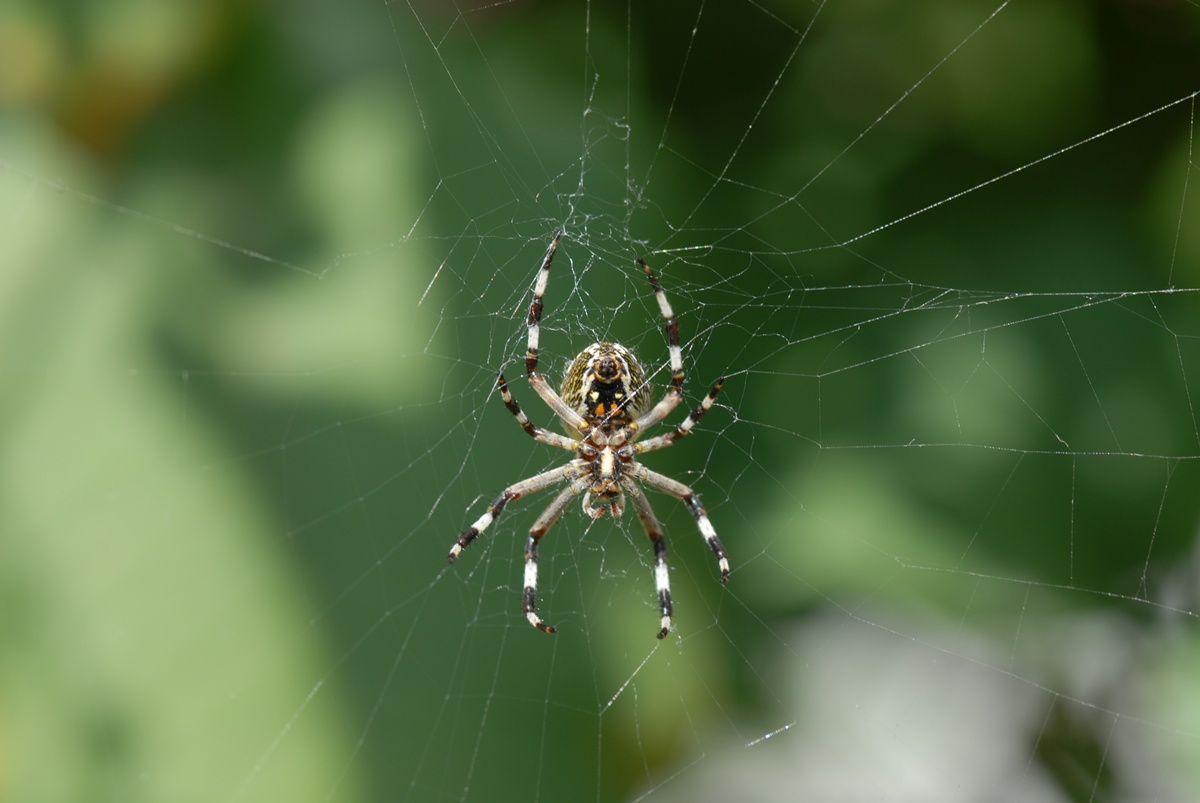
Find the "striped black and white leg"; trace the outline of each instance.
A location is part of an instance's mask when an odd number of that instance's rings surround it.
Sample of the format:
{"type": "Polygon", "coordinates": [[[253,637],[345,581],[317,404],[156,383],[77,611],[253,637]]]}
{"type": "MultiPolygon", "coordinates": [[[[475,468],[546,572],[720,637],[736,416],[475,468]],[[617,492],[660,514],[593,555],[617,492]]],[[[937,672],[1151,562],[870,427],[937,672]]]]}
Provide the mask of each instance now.
{"type": "Polygon", "coordinates": [[[566,480],[574,480],[577,472],[573,465],[550,470],[513,484],[500,493],[489,505],[487,510],[465,531],[457,538],[447,557],[448,563],[454,563],[463,550],[477,537],[485,531],[503,511],[508,503],[525,495],[539,491],[566,480]]]}
{"type": "Polygon", "coordinates": [[[653,544],[655,555],[655,581],[661,616],[658,638],[663,640],[670,631],[673,610],[669,582],[669,574],[667,560],[667,552],[662,527],[655,514],[646,495],[636,489],[630,489],[630,494],[633,498],[634,506],[640,522],[653,544]]]}
{"type": "Polygon", "coordinates": [[[636,448],[639,453],[649,452],[669,446],[679,439],[690,433],[692,429],[707,413],[713,405],[725,381],[725,377],[720,377],[713,386],[708,394],[680,425],[672,432],[659,435],[636,444],[636,448]]]}
{"type": "Polygon", "coordinates": [[[530,624],[545,633],[555,633],[557,629],[543,622],[536,612],[536,604],[538,573],[538,547],[540,540],[560,516],[574,497],[587,484],[585,480],[577,480],[560,492],[535,521],[530,530],[525,551],[525,560],[523,602],[523,612],[530,624]]]}
{"type": "Polygon", "coordinates": [[[591,429],[591,425],[584,420],[579,413],[567,405],[538,370],[540,343],[540,325],[544,303],[544,296],[548,283],[551,265],[561,237],[561,232],[556,234],[547,251],[535,281],[534,292],[528,319],[528,338],[526,358],[527,375],[531,386],[539,396],[563,422],[567,429],[577,431],[584,435],[591,429]]]}
{"type": "Polygon", "coordinates": [[[578,447],[578,443],[569,437],[538,427],[530,421],[510,392],[503,373],[499,373],[497,385],[503,402],[508,410],[517,420],[519,424],[531,437],[542,443],[569,451],[573,451],[578,447]]]}
{"type": "Polygon", "coordinates": [[[639,259],[638,264],[643,270],[651,284],[661,313],[665,321],[665,327],[668,343],[670,367],[672,375],[671,383],[664,396],[655,406],[630,424],[635,430],[652,425],[664,419],[682,401],[682,389],[684,378],[678,323],[668,300],[656,276],[644,260],[639,259]]]}
{"type": "Polygon", "coordinates": [[[636,463],[631,466],[631,473],[646,484],[680,499],[687,507],[693,516],[702,535],[717,561],[722,583],[728,582],[730,567],[727,553],[698,497],[690,487],[671,478],[636,463]]]}
{"type": "Polygon", "coordinates": [[[547,287],[550,269],[561,235],[561,233],[555,235],[547,251],[535,282],[534,294],[530,309],[528,320],[528,342],[526,359],[527,373],[531,375],[537,373],[539,354],[540,323],[543,307],[543,298],[547,287]]]}
{"type": "Polygon", "coordinates": [[[672,374],[672,389],[681,392],[684,380],[679,332],[677,320],[668,300],[655,274],[644,260],[639,259],[638,264],[643,270],[651,284],[661,313],[665,321],[665,328],[668,340],[669,355],[672,374]]]}

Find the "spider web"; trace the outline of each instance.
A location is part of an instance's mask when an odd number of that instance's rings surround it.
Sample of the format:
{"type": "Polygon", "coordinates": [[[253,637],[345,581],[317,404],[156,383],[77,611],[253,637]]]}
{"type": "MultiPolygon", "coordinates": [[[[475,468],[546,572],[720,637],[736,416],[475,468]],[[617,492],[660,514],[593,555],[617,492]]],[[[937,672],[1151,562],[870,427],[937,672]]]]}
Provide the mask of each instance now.
{"type": "Polygon", "coordinates": [[[1200,316],[1196,136],[1200,16],[1196,4],[957,3],[427,4],[371,1],[232,9],[210,1],[16,4],[0,14],[0,191],[5,435],[0,574],[0,798],[16,800],[1162,800],[1192,800],[1200,766],[1200,496],[1200,316]],[[532,281],[551,236],[563,232],[542,316],[542,366],[553,377],[590,341],[617,340],[638,354],[660,392],[670,379],[661,317],[636,257],[651,262],[678,316],[688,382],[674,427],[720,374],[729,376],[716,405],[690,436],[644,462],[696,489],[729,551],[734,573],[725,587],[687,509],[652,492],[668,540],[676,630],[660,643],[650,544],[633,515],[591,522],[574,504],[542,542],[538,611],[559,633],[538,634],[520,615],[525,532],[552,495],[518,500],[450,567],[445,552],[503,486],[566,461],[520,432],[494,390],[499,369],[535,424],[552,425],[522,370],[532,281]]]}

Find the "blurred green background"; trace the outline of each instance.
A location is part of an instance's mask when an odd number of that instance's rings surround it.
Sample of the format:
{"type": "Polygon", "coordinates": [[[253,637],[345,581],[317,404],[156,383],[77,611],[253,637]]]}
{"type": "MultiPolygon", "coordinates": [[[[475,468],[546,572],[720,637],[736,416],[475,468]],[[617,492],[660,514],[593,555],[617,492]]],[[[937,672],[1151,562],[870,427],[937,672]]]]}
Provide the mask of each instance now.
{"type": "Polygon", "coordinates": [[[1188,2],[566,3],[220,2],[214,0],[10,0],[0,10],[0,456],[0,801],[310,800],[1189,800],[1200,785],[1200,554],[1196,549],[1200,471],[1200,208],[1195,136],[1200,10],[1188,2]],[[634,259],[647,254],[679,313],[692,404],[718,374],[730,375],[720,402],[692,437],[646,462],[696,487],[729,550],[735,573],[724,589],[685,509],[655,496],[670,541],[677,633],[657,643],[650,550],[633,517],[590,525],[572,508],[542,546],[541,613],[561,631],[542,638],[519,615],[523,533],[549,497],[518,502],[450,569],[445,551],[502,487],[564,459],[522,435],[493,393],[495,371],[505,369],[531,417],[550,422],[521,372],[530,284],[550,236],[566,230],[547,296],[543,349],[552,373],[594,338],[630,345],[663,383],[666,351],[655,305],[634,259]]]}

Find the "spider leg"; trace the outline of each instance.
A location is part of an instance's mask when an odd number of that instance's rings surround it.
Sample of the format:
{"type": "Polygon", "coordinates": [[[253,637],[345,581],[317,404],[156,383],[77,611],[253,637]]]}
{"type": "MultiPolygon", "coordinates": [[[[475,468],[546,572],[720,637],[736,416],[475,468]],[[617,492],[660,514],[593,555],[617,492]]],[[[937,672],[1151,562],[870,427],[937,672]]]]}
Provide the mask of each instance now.
{"type": "Polygon", "coordinates": [[[527,373],[531,375],[537,373],[538,364],[540,323],[543,307],[543,298],[547,285],[551,265],[561,236],[561,231],[553,239],[547,251],[537,277],[535,284],[534,294],[528,318],[528,342],[526,360],[527,373]]]}
{"type": "Polygon", "coordinates": [[[497,382],[497,386],[503,402],[507,408],[517,420],[521,427],[532,437],[539,442],[569,451],[574,451],[578,445],[573,439],[557,433],[543,429],[532,424],[508,389],[504,375],[500,372],[497,382]]]}
{"type": "Polygon", "coordinates": [[[665,327],[668,339],[670,362],[672,373],[672,388],[681,393],[684,379],[678,323],[672,308],[656,276],[644,260],[639,259],[638,263],[645,273],[651,284],[662,315],[665,321],[665,327]]]}
{"type": "Polygon", "coordinates": [[[661,628],[656,637],[663,639],[671,630],[672,604],[670,590],[666,548],[662,527],[655,514],[645,493],[641,493],[634,485],[629,489],[639,521],[653,543],[655,555],[655,581],[661,613],[661,628]]]}
{"type": "Polygon", "coordinates": [[[635,449],[640,453],[656,450],[670,446],[679,439],[689,434],[693,427],[705,416],[712,406],[725,381],[725,377],[720,377],[705,398],[674,431],[657,436],[635,444],[635,449]]]}
{"type": "Polygon", "coordinates": [[[530,624],[545,633],[555,633],[557,629],[543,622],[536,613],[536,595],[538,571],[538,545],[540,540],[561,515],[573,498],[587,483],[587,478],[580,478],[562,490],[539,516],[531,527],[525,551],[525,562],[523,604],[523,611],[530,624]]]}
{"type": "Polygon", "coordinates": [[[684,378],[678,323],[672,308],[656,276],[644,260],[638,259],[638,264],[643,270],[651,284],[663,318],[668,341],[670,365],[672,375],[671,384],[663,398],[652,408],[629,425],[636,429],[649,426],[664,419],[681,401],[684,378]]]}
{"type": "Polygon", "coordinates": [[[577,412],[567,405],[538,371],[540,339],[540,323],[544,304],[543,300],[548,281],[551,266],[562,232],[556,234],[547,251],[535,282],[534,292],[528,319],[528,339],[526,359],[527,376],[531,385],[539,396],[564,423],[569,430],[577,430],[584,436],[592,427],[577,412]]]}
{"type": "Polygon", "coordinates": [[[698,497],[690,487],[669,477],[654,471],[634,461],[629,466],[630,473],[645,484],[671,495],[683,502],[696,520],[699,530],[716,558],[721,575],[721,583],[728,582],[730,568],[727,553],[698,497]]]}
{"type": "Polygon", "coordinates": [[[478,536],[484,532],[503,511],[508,502],[528,494],[542,490],[565,480],[576,480],[578,470],[572,463],[564,467],[558,467],[518,482],[506,488],[490,503],[486,512],[467,530],[459,536],[449,552],[447,559],[449,563],[454,563],[463,550],[478,536]]]}

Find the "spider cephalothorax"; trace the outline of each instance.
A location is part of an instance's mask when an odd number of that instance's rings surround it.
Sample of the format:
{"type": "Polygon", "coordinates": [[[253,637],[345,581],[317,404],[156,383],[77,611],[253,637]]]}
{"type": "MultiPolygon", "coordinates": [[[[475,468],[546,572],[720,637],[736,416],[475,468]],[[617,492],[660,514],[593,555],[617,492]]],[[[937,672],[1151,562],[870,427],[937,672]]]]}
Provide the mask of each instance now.
{"type": "Polygon", "coordinates": [[[540,323],[550,268],[560,237],[554,237],[538,273],[528,321],[527,373],[531,386],[561,421],[568,435],[562,435],[533,425],[512,396],[502,372],[496,381],[503,403],[527,433],[539,442],[576,453],[567,464],[520,481],[506,488],[470,528],[458,537],[447,558],[452,564],[466,547],[490,525],[510,501],[563,482],[567,483],[532,525],[526,545],[523,610],[529,623],[548,634],[556,631],[536,615],[537,559],[539,542],[575,496],[582,493],[584,510],[595,519],[608,510],[615,517],[622,516],[626,493],[632,499],[639,521],[654,545],[656,583],[661,613],[660,639],[665,637],[671,628],[672,605],[662,527],[640,485],[647,485],[684,502],[717,560],[723,584],[730,572],[727,554],[695,492],[686,485],[643,466],[637,459],[640,454],[669,446],[687,434],[710,409],[725,379],[721,376],[704,399],[675,430],[637,443],[641,430],[663,420],[681,401],[684,376],[677,320],[656,277],[644,260],[637,261],[651,284],[666,328],[672,382],[661,400],[655,404],[645,373],[632,353],[619,344],[600,342],[587,347],[571,362],[558,394],[538,371],[540,323]]]}

